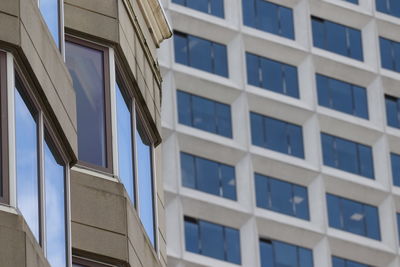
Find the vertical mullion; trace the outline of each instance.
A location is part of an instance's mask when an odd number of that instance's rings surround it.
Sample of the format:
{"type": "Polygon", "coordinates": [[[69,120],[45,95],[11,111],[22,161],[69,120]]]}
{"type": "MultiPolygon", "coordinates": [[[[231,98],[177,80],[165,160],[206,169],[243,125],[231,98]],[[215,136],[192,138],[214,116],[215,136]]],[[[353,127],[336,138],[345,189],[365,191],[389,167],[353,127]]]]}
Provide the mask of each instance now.
{"type": "Polygon", "coordinates": [[[71,201],[70,180],[70,165],[67,163],[65,166],[64,171],[65,179],[64,177],[65,189],[65,213],[66,223],[65,221],[66,227],[66,238],[67,252],[66,250],[67,265],[68,267],[72,266],[72,251],[71,230],[71,204],[70,206],[71,201]]]}
{"type": "Polygon", "coordinates": [[[39,190],[39,216],[40,220],[39,225],[40,239],[40,243],[44,251],[45,255],[47,255],[46,236],[46,222],[45,217],[46,219],[45,208],[45,187],[44,164],[44,123],[43,112],[39,110],[38,115],[37,127],[38,135],[38,160],[39,190]]]}
{"type": "Polygon", "coordinates": [[[65,42],[64,35],[65,37],[64,22],[64,0],[58,0],[58,4],[59,6],[58,10],[59,14],[59,43],[60,47],[59,48],[62,56],[65,62],[65,42]]]}

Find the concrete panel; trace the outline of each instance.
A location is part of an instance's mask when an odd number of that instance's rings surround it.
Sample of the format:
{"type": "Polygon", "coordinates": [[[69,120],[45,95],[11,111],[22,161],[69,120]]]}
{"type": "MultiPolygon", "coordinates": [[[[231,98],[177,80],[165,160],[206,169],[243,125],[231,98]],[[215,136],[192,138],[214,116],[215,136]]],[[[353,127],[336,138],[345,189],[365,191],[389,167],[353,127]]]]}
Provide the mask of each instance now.
{"type": "MultiPolygon", "coordinates": [[[[0,228],[0,266],[18,266],[25,267],[25,235],[22,231],[1,225],[0,228]]],[[[1,216],[1,219],[4,219],[6,217],[7,220],[13,217],[11,220],[15,221],[16,215],[10,215],[6,216],[1,216]]]]}
{"type": "Polygon", "coordinates": [[[96,13],[98,13],[109,17],[116,18],[117,18],[117,1],[119,0],[87,0],[83,1],[79,0],[65,0],[64,3],[67,4],[74,6],[80,7],[96,13]]]}
{"type": "Polygon", "coordinates": [[[0,12],[15,16],[19,16],[19,1],[0,1],[0,12]]]}
{"type": "Polygon", "coordinates": [[[0,40],[12,44],[16,44],[17,46],[20,42],[19,33],[19,21],[17,17],[3,13],[0,12],[0,40]]]}

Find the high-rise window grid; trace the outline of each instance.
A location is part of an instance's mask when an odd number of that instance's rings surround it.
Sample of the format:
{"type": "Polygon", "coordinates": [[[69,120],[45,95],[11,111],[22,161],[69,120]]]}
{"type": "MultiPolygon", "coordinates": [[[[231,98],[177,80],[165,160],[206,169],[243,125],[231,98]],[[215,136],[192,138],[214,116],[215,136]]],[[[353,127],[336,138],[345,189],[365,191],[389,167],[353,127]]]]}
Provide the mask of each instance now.
{"type": "Polygon", "coordinates": [[[265,116],[254,112],[250,112],[251,136],[252,144],[286,154],[300,158],[304,158],[304,153],[303,138],[302,127],[298,125],[277,119],[265,116]]]}
{"type": "Polygon", "coordinates": [[[377,207],[331,194],[327,194],[327,206],[329,222],[329,226],[335,228],[345,231],[377,240],[381,240],[379,219],[379,215],[377,207]]]}
{"type": "Polygon", "coordinates": [[[400,72],[400,42],[399,42],[382,37],[379,37],[381,64],[382,68],[394,71],[396,72],[400,72]]]}
{"type": "Polygon", "coordinates": [[[361,61],[363,61],[363,51],[361,31],[357,29],[317,17],[313,16],[311,18],[312,25],[313,43],[314,46],[322,49],[361,61]]]}
{"type": "Polygon", "coordinates": [[[261,267],[279,267],[283,266],[288,267],[313,267],[313,253],[311,249],[306,248],[299,246],[276,240],[265,239],[261,238],[259,241],[261,267]]]}
{"type": "Polygon", "coordinates": [[[243,14],[243,21],[244,25],[258,29],[267,32],[291,39],[295,39],[293,13],[292,9],[275,3],[264,0],[242,0],[243,14]]]}
{"type": "Polygon", "coordinates": [[[371,147],[366,145],[324,133],[321,133],[322,148],[323,156],[323,164],[325,165],[359,175],[367,178],[374,179],[374,173],[372,149],[371,147]]]}
{"type": "Polygon", "coordinates": [[[226,137],[232,138],[232,129],[231,110],[230,106],[210,99],[190,94],[179,90],[177,91],[178,109],[178,119],[179,123],[190,126],[226,137]]]}
{"type": "Polygon", "coordinates": [[[317,74],[316,76],[318,97],[318,101],[319,105],[327,107],[336,110],[359,117],[366,119],[368,119],[368,106],[367,93],[365,88],[349,83],[326,76],[325,75],[317,74]]]}
{"type": "Polygon", "coordinates": [[[241,257],[240,234],[239,230],[218,224],[185,216],[184,219],[185,245],[186,251],[199,254],[221,260],[241,265],[241,257]]]}
{"type": "Polygon", "coordinates": [[[280,180],[270,177],[255,173],[255,183],[256,203],[257,207],[268,209],[274,211],[299,218],[306,220],[309,220],[308,192],[306,187],[280,180]]]}
{"type": "Polygon", "coordinates": [[[228,67],[227,49],[225,45],[189,34],[175,31],[174,34],[175,60],[178,63],[182,64],[201,70],[225,77],[229,77],[228,67]]]}
{"type": "Polygon", "coordinates": [[[263,88],[267,90],[275,92],[296,98],[299,98],[299,91],[297,67],[284,63],[260,56],[247,52],[246,53],[247,81],[251,85],[263,88]]]}
{"type": "Polygon", "coordinates": [[[182,186],[192,188],[200,191],[219,196],[236,201],[236,181],[235,168],[232,166],[182,152],[180,153],[181,163],[182,186]]]}
{"type": "Polygon", "coordinates": [[[224,18],[224,0],[172,0],[172,2],[198,11],[212,15],[217,17],[224,18]]]}

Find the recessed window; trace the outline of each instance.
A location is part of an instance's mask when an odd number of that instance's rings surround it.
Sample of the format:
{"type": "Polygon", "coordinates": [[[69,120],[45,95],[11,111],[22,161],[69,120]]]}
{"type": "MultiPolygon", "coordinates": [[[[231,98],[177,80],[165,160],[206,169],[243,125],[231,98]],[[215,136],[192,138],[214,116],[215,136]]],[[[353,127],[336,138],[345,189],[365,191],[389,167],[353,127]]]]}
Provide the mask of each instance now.
{"type": "Polygon", "coordinates": [[[376,2],[376,7],[377,11],[388,14],[393,16],[400,17],[400,2],[397,0],[375,0],[376,2]]]}
{"type": "Polygon", "coordinates": [[[380,46],[381,64],[382,68],[394,71],[396,72],[400,72],[400,42],[398,42],[381,37],[379,37],[380,46]]]}
{"type": "Polygon", "coordinates": [[[359,175],[368,178],[374,179],[373,157],[372,152],[372,148],[369,146],[345,139],[327,134],[321,133],[322,146],[323,154],[323,161],[324,165],[339,169],[359,175]]]}
{"type": "Polygon", "coordinates": [[[200,191],[219,196],[236,201],[236,188],[235,167],[221,163],[185,153],[181,151],[181,165],[182,185],[185,187],[192,188],[200,191]]]}
{"type": "Polygon", "coordinates": [[[336,110],[359,117],[363,118],[368,119],[368,111],[367,94],[365,88],[329,77],[317,73],[316,78],[317,82],[318,100],[319,105],[327,107],[336,110]]]}
{"type": "Polygon", "coordinates": [[[399,154],[391,153],[390,156],[391,160],[392,178],[393,184],[396,186],[400,186],[400,156],[399,154]]]}
{"type": "Polygon", "coordinates": [[[232,138],[231,111],[230,106],[216,101],[191,94],[179,90],[177,91],[178,105],[178,119],[180,123],[223,136],[230,138],[232,138]]]}
{"type": "Polygon", "coordinates": [[[201,12],[205,13],[222,18],[224,18],[224,0],[172,0],[173,3],[177,3],[177,4],[185,6],[189,8],[197,10],[201,12]]]}
{"type": "Polygon", "coordinates": [[[175,62],[182,64],[201,70],[225,77],[228,77],[228,68],[227,49],[225,45],[191,35],[179,32],[174,32],[175,58],[175,62]]]}
{"type": "Polygon", "coordinates": [[[363,61],[363,53],[361,31],[356,29],[316,17],[312,16],[312,22],[313,42],[314,46],[322,49],[358,60],[363,61]]]}
{"type": "Polygon", "coordinates": [[[298,78],[297,67],[287,64],[256,55],[248,52],[246,52],[247,80],[248,84],[266,89],[267,90],[282,94],[296,98],[299,98],[299,93],[298,78]]]}
{"type": "Polygon", "coordinates": [[[400,98],[395,97],[387,95],[385,95],[385,102],[386,110],[387,124],[392,127],[399,128],[400,130],[400,98]]]}
{"type": "MultiPolygon", "coordinates": [[[[0,131],[0,140],[8,140],[8,131],[7,118],[6,114],[8,114],[7,95],[7,66],[6,53],[1,51],[0,52],[0,110],[3,115],[0,119],[1,130],[0,131]]],[[[9,204],[9,185],[8,162],[8,158],[6,155],[6,151],[8,151],[8,142],[0,142],[0,202],[2,203],[9,204]]]]}
{"type": "Polygon", "coordinates": [[[368,265],[353,261],[342,258],[336,257],[337,256],[332,256],[332,267],[373,267],[369,265],[368,265]]]}
{"type": "Polygon", "coordinates": [[[256,202],[257,207],[263,208],[299,218],[306,220],[309,220],[308,193],[307,188],[302,186],[269,177],[259,174],[255,174],[255,180],[256,202]]]}
{"type": "Polygon", "coordinates": [[[311,249],[306,248],[298,246],[275,240],[264,239],[260,239],[259,242],[260,247],[261,267],[279,267],[283,266],[288,267],[313,267],[313,254],[311,249]]]}
{"type": "Polygon", "coordinates": [[[287,7],[263,0],[243,0],[243,15],[244,25],[258,29],[267,32],[291,39],[295,39],[294,34],[293,9],[287,7]]]}
{"type": "Polygon", "coordinates": [[[108,56],[107,49],[99,46],[78,40],[79,39],[68,38],[66,45],[66,63],[73,80],[73,85],[76,94],[77,112],[78,153],[78,158],[81,164],[94,168],[98,168],[110,172],[112,171],[111,150],[111,128],[109,106],[109,92],[108,83],[109,79],[108,56]]]}
{"type": "Polygon", "coordinates": [[[379,218],[378,209],[373,206],[356,201],[330,194],[326,194],[327,200],[329,222],[329,226],[338,229],[377,240],[381,240],[380,233],[379,218]]]}
{"type": "Polygon", "coordinates": [[[45,123],[44,115],[36,101],[27,90],[26,82],[16,73],[14,96],[15,128],[15,149],[16,171],[17,206],[38,243],[45,248],[44,252],[47,259],[52,266],[68,266],[69,258],[68,254],[67,205],[66,178],[66,161],[61,156],[60,151],[45,123]]]}
{"type": "Polygon", "coordinates": [[[251,124],[251,128],[252,144],[286,154],[301,158],[304,158],[303,136],[302,131],[302,127],[298,125],[251,112],[250,114],[251,124]]]}
{"type": "Polygon", "coordinates": [[[39,0],[39,6],[41,13],[58,48],[61,49],[61,45],[63,41],[63,34],[62,30],[63,26],[63,19],[62,21],[63,16],[61,12],[63,3],[63,0],[39,0]]]}
{"type": "Polygon", "coordinates": [[[199,254],[221,260],[237,264],[241,264],[240,239],[240,235],[239,230],[229,227],[209,222],[188,217],[185,216],[184,220],[185,236],[185,241],[186,251],[199,254]]]}

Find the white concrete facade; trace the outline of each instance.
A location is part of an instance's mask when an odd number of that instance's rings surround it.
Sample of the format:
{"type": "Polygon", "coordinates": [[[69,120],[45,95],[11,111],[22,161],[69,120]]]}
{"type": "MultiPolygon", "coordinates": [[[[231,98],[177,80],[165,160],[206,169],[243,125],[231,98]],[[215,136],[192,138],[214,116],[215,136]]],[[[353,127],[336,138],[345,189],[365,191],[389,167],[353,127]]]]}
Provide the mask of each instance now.
{"type": "Polygon", "coordinates": [[[185,251],[183,217],[187,215],[240,229],[242,266],[260,267],[259,237],[275,239],[313,249],[314,267],[331,267],[331,255],[337,256],[378,267],[400,267],[400,250],[397,229],[396,212],[400,212],[400,188],[393,186],[389,152],[400,153],[400,130],[386,126],[384,94],[400,97],[400,74],[380,68],[379,35],[400,42],[400,19],[375,11],[375,0],[359,0],[360,4],[356,5],[339,0],[267,0],[293,8],[296,40],[291,40],[251,28],[243,25],[241,0],[225,0],[225,20],[163,0],[164,7],[174,29],[228,45],[229,78],[225,78],[175,63],[173,39],[164,42],[159,52],[159,59],[164,79],[162,113],[163,139],[163,169],[166,204],[167,248],[169,267],[195,267],[199,266],[232,267],[236,265],[185,251]],[[181,186],[180,150],[235,166],[238,198],[236,202],[181,186]],[[177,123],[176,89],[216,100],[231,105],[233,140],[177,123]],[[255,207],[254,172],[307,186],[309,197],[310,222],[255,207]],[[303,126],[305,160],[251,145],[249,114],[250,110],[303,126]],[[380,228],[382,240],[378,241],[329,227],[325,193],[330,193],[379,207],[380,228]],[[360,176],[322,165],[320,131],[372,146],[373,150],[375,180],[366,179],[360,176]],[[300,99],[296,99],[247,84],[245,51],[297,66],[299,81],[300,99]],[[369,115],[368,121],[318,105],[315,78],[316,72],[367,88],[369,115]],[[311,14],[362,30],[364,62],[356,61],[312,46],[311,14]]]}

